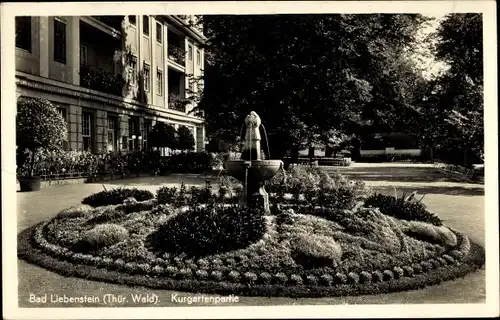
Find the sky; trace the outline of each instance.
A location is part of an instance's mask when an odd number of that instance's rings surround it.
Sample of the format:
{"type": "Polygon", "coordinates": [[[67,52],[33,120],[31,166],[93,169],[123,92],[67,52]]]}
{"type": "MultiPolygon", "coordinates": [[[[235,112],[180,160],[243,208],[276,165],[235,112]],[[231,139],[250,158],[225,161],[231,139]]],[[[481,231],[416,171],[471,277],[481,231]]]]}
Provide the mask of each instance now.
{"type": "Polygon", "coordinates": [[[435,14],[431,15],[427,14],[426,16],[434,19],[434,20],[427,22],[424,26],[419,32],[417,36],[418,49],[416,54],[412,55],[412,58],[416,61],[418,66],[421,70],[424,77],[428,79],[432,79],[438,75],[447,68],[446,64],[442,62],[436,61],[431,51],[431,46],[434,44],[426,39],[428,35],[436,31],[441,22],[444,18],[445,14],[435,14]]]}

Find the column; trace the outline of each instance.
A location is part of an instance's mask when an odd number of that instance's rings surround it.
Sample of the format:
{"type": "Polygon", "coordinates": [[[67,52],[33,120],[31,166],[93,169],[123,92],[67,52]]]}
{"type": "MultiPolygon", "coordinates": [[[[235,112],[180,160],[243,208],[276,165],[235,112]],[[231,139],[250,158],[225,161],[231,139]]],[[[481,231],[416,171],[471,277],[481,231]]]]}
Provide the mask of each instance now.
{"type": "Polygon", "coordinates": [[[136,139],[138,139],[140,135],[141,136],[141,140],[138,140],[139,150],[142,150],[143,148],[144,130],[144,117],[138,117],[138,121],[139,131],[138,135],[136,139]]]}
{"type": "Polygon", "coordinates": [[[164,107],[168,109],[168,94],[169,96],[168,89],[168,69],[169,71],[168,64],[168,27],[164,23],[163,28],[164,34],[163,45],[163,49],[164,71],[164,82],[163,80],[164,88],[163,92],[164,94],[164,107]]]}
{"type": "Polygon", "coordinates": [[[123,152],[127,152],[129,149],[128,143],[129,145],[128,136],[129,136],[128,127],[129,116],[128,115],[121,114],[118,118],[118,125],[119,127],[118,132],[119,146],[119,150],[123,152]]]}
{"type": "Polygon", "coordinates": [[[107,126],[106,128],[107,123],[106,118],[107,120],[107,112],[102,110],[97,110],[96,113],[96,143],[97,151],[98,153],[107,151],[107,126]]]}
{"type": "Polygon", "coordinates": [[[196,149],[199,153],[200,152],[205,150],[205,131],[203,126],[199,126],[201,127],[196,127],[196,149]]]}
{"type": "Polygon", "coordinates": [[[68,64],[68,70],[70,74],[71,83],[76,85],[80,85],[80,78],[79,74],[80,70],[80,30],[79,28],[80,20],[78,16],[69,17],[67,27],[68,25],[67,42],[68,64]]]}
{"type": "Polygon", "coordinates": [[[49,78],[49,64],[50,60],[49,55],[49,16],[40,16],[39,19],[39,69],[40,67],[39,73],[41,77],[49,78]]]}
{"type": "Polygon", "coordinates": [[[69,118],[69,129],[68,138],[69,148],[75,151],[80,150],[81,146],[82,146],[81,141],[81,128],[82,114],[82,110],[81,106],[70,105],[68,109],[69,118]]]}
{"type": "Polygon", "coordinates": [[[150,90],[151,98],[150,105],[157,105],[156,100],[159,98],[156,93],[157,91],[156,85],[157,67],[155,58],[156,54],[156,21],[153,16],[150,16],[150,39],[149,43],[150,49],[150,59],[151,57],[150,66],[151,70],[150,71],[150,90]]]}
{"type": "Polygon", "coordinates": [[[144,79],[143,75],[144,69],[144,58],[143,35],[143,15],[138,15],[137,18],[137,33],[138,39],[137,46],[138,44],[137,53],[137,64],[139,69],[138,72],[139,77],[138,82],[137,91],[138,89],[138,96],[142,98],[144,98],[144,82],[143,84],[144,79]]]}

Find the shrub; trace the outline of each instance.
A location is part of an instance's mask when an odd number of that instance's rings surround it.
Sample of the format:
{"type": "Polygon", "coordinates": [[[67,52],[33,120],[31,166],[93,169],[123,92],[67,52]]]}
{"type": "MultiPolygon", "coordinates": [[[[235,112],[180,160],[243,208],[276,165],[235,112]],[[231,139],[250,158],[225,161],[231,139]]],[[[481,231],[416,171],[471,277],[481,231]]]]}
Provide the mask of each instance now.
{"type": "Polygon", "coordinates": [[[37,167],[39,163],[35,162],[35,157],[41,149],[51,150],[60,149],[67,135],[67,127],[65,121],[56,108],[48,100],[39,98],[19,98],[17,105],[16,128],[16,144],[18,148],[19,155],[17,164],[20,169],[20,174],[24,176],[33,176],[41,174],[37,167]],[[29,156],[24,156],[25,150],[29,150],[29,156]]]}
{"type": "Polygon", "coordinates": [[[259,275],[259,282],[266,284],[271,282],[272,278],[272,275],[270,273],[266,272],[261,272],[259,275]]]}
{"type": "Polygon", "coordinates": [[[91,195],[83,199],[82,202],[83,204],[87,204],[93,207],[121,204],[125,200],[129,198],[133,198],[139,201],[145,201],[154,198],[154,195],[150,191],[146,190],[141,190],[134,188],[114,188],[116,189],[102,191],[91,195]]]}
{"type": "Polygon", "coordinates": [[[411,221],[417,221],[426,222],[438,226],[442,226],[442,220],[433,214],[426,210],[423,204],[407,201],[403,198],[397,198],[390,196],[388,196],[377,193],[367,198],[365,202],[366,206],[378,207],[382,213],[400,219],[411,221]]]}
{"type": "Polygon", "coordinates": [[[292,238],[291,243],[292,256],[295,262],[303,266],[304,268],[309,269],[327,266],[335,266],[340,263],[342,256],[342,247],[331,237],[301,233],[292,238]]]}
{"type": "Polygon", "coordinates": [[[165,186],[158,189],[156,195],[156,199],[157,197],[158,204],[172,204],[177,194],[177,189],[178,188],[165,186]]]}
{"type": "Polygon", "coordinates": [[[75,218],[85,216],[92,212],[93,211],[93,207],[83,204],[79,204],[81,205],[77,205],[61,210],[56,216],[56,218],[75,218]]]}
{"type": "Polygon", "coordinates": [[[366,271],[362,271],[360,274],[360,282],[366,284],[371,283],[372,279],[372,274],[366,271]]]}
{"type": "Polygon", "coordinates": [[[372,272],[372,281],[375,282],[382,282],[384,280],[384,276],[383,273],[377,270],[377,271],[372,272]]]}
{"type": "Polygon", "coordinates": [[[221,281],[223,277],[223,273],[221,271],[215,270],[210,273],[210,278],[216,281],[221,281]]]}
{"type": "Polygon", "coordinates": [[[101,224],[83,233],[81,241],[79,245],[81,249],[95,250],[121,242],[128,238],[129,233],[127,229],[119,225],[113,224],[101,224]]]}
{"type": "Polygon", "coordinates": [[[360,276],[357,273],[353,272],[349,272],[347,276],[349,282],[354,284],[358,284],[360,280],[360,276]]]}
{"type": "Polygon", "coordinates": [[[208,206],[206,207],[195,207],[191,208],[186,212],[178,215],[172,218],[155,232],[149,235],[147,241],[152,248],[161,251],[167,250],[174,253],[188,253],[196,256],[224,251],[234,250],[245,247],[261,238],[265,231],[265,221],[262,212],[256,209],[251,209],[239,208],[235,206],[218,208],[208,206]]]}
{"type": "Polygon", "coordinates": [[[436,226],[430,224],[417,221],[411,221],[408,225],[408,229],[405,233],[408,235],[427,242],[438,243],[444,246],[449,247],[455,247],[457,244],[457,238],[455,234],[445,226],[436,227],[436,226]]]}

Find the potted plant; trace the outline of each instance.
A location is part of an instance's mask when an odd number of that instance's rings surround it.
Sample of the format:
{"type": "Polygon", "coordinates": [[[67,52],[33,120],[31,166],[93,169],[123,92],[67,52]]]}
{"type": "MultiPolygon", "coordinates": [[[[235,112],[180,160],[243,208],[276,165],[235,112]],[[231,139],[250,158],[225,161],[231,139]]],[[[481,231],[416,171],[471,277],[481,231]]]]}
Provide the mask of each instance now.
{"type": "Polygon", "coordinates": [[[40,188],[40,177],[42,160],[41,151],[59,150],[62,146],[62,142],[66,139],[67,133],[67,128],[65,120],[55,107],[47,100],[39,98],[19,98],[17,106],[16,129],[16,140],[18,156],[18,179],[20,183],[21,191],[38,191],[40,188]]]}

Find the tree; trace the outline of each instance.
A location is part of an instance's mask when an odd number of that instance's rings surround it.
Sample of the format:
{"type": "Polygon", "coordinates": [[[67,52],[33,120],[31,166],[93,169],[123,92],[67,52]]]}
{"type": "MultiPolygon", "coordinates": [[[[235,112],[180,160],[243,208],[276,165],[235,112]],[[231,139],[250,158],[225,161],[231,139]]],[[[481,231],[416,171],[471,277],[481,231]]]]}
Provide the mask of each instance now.
{"type": "Polygon", "coordinates": [[[484,150],[483,93],[483,57],[482,34],[482,21],[481,14],[470,13],[462,14],[448,14],[434,35],[437,39],[434,51],[437,58],[446,63],[449,67],[447,71],[437,79],[432,89],[433,103],[427,112],[437,114],[439,120],[436,124],[439,139],[442,146],[447,151],[461,147],[463,155],[461,164],[469,166],[476,156],[482,158],[484,150]],[[468,153],[472,153],[473,157],[469,157],[468,153]]]}
{"type": "Polygon", "coordinates": [[[160,148],[166,148],[175,149],[178,143],[177,140],[177,134],[174,126],[164,122],[157,122],[153,127],[149,135],[149,142],[151,147],[160,148]]]}
{"type": "MultiPolygon", "coordinates": [[[[289,150],[305,147],[315,134],[324,134],[333,128],[349,135],[358,133],[364,122],[363,115],[369,102],[374,101],[372,107],[385,108],[389,101],[395,101],[393,110],[401,105],[399,97],[407,94],[398,89],[406,75],[403,71],[392,75],[386,63],[395,57],[402,57],[406,42],[410,42],[423,19],[418,15],[337,15],[205,16],[203,20],[209,41],[206,47],[205,89],[197,110],[204,110],[208,137],[216,137],[223,140],[234,141],[240,130],[245,116],[252,110],[259,114],[268,132],[272,154],[283,157],[289,150]]],[[[411,91],[414,87],[410,78],[405,84],[405,91],[411,91]]]]}
{"type": "Polygon", "coordinates": [[[178,129],[178,133],[177,131],[178,137],[177,148],[183,151],[190,150],[188,151],[194,150],[195,142],[192,132],[185,126],[180,126],[178,129]]]}
{"type": "Polygon", "coordinates": [[[17,166],[27,165],[27,174],[30,178],[36,175],[36,158],[38,153],[44,149],[50,151],[59,150],[67,136],[67,128],[65,120],[55,107],[47,100],[39,98],[19,98],[17,105],[16,130],[16,142],[19,155],[18,160],[20,161],[17,166]],[[28,157],[25,157],[26,151],[28,151],[28,157]]]}

